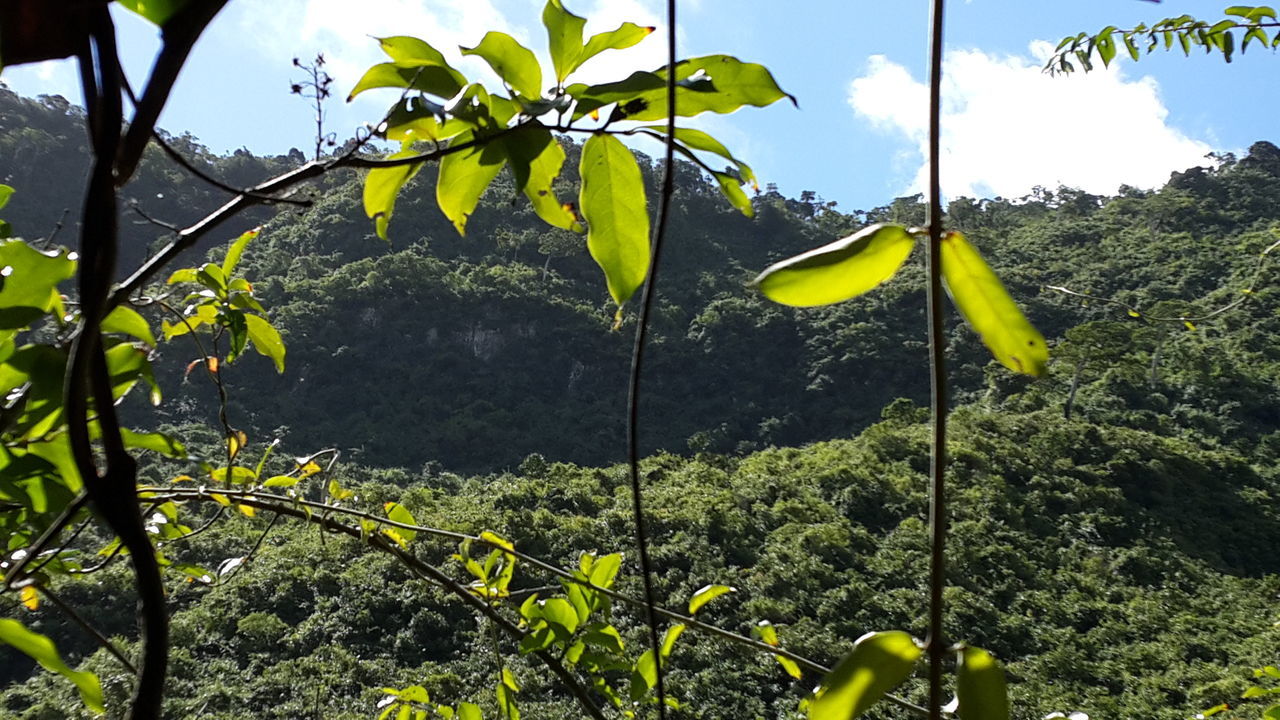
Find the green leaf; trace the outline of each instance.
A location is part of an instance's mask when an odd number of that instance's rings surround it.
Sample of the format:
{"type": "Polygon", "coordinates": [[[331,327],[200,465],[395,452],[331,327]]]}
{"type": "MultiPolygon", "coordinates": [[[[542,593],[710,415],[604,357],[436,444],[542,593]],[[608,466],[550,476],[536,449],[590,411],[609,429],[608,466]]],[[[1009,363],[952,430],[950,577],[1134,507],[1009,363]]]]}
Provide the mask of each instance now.
{"type": "Polygon", "coordinates": [[[465,85],[465,79],[456,71],[451,68],[434,65],[426,65],[406,66],[394,63],[381,63],[370,67],[357,83],[347,98],[348,102],[367,90],[381,88],[408,88],[446,99],[454,97],[465,85]]]}
{"type": "Polygon", "coordinates": [[[638,165],[630,150],[617,139],[608,135],[594,135],[583,145],[580,167],[580,209],[588,224],[588,251],[605,273],[609,292],[618,306],[623,305],[641,285],[648,273],[650,257],[649,225],[643,181],[638,165]]]}
{"type": "Polygon", "coordinates": [[[482,720],[482,715],[479,706],[472,703],[462,702],[457,705],[457,720],[482,720]]]}
{"type": "Polygon", "coordinates": [[[638,659],[633,667],[630,685],[630,696],[633,701],[639,701],[657,682],[658,669],[653,650],[649,649],[638,659]]]}
{"type": "MultiPolygon", "coordinates": [[[[780,88],[769,71],[762,65],[743,62],[729,55],[710,55],[681,61],[676,68],[677,116],[694,116],[704,112],[729,113],[747,105],[765,107],[785,97],[796,103],[795,98],[780,88]]],[[[576,86],[575,98],[592,101],[597,107],[617,102],[624,109],[626,120],[650,121],[666,118],[666,68],[649,73],[634,73],[623,81],[584,88],[576,86]]]]}
{"type": "MultiPolygon", "coordinates": [[[[499,143],[490,142],[478,145],[444,156],[440,162],[436,192],[438,205],[461,235],[465,235],[465,228],[470,216],[474,211],[484,191],[496,177],[506,162],[506,157],[499,143]]],[[[455,145],[467,143],[477,139],[473,129],[454,137],[451,144],[455,145]]]]}
{"type": "Polygon", "coordinates": [[[905,680],[911,673],[922,651],[910,635],[900,630],[865,634],[856,642],[854,647],[823,680],[809,706],[809,720],[847,720],[856,717],[871,707],[885,694],[905,680]]]}
{"type": "Polygon", "coordinates": [[[754,217],[754,209],[751,200],[742,189],[742,183],[738,178],[726,173],[716,172],[713,175],[722,193],[730,203],[744,215],[749,218],[754,217]]]}
{"type": "Polygon", "coordinates": [[[536,214],[551,226],[582,233],[585,230],[570,207],[560,203],[551,185],[559,174],[565,160],[565,151],[549,130],[541,127],[532,127],[507,134],[503,140],[517,186],[528,198],[536,214]]]}
{"type": "Polygon", "coordinates": [[[263,483],[263,487],[292,487],[303,479],[299,477],[285,476],[274,476],[270,478],[263,483]]]}
{"type": "MultiPolygon", "coordinates": [[[[682,144],[693,149],[713,153],[731,162],[737,167],[743,183],[756,183],[756,178],[750,167],[736,158],[720,141],[703,131],[691,128],[676,128],[675,137],[682,144]]],[[[664,135],[667,130],[666,125],[650,125],[643,128],[664,135]]]]}
{"type": "Polygon", "coordinates": [[[576,630],[579,624],[579,617],[573,606],[568,600],[561,598],[550,598],[540,603],[543,618],[554,627],[560,628],[564,633],[557,629],[557,635],[563,640],[567,640],[576,630]]]}
{"type": "Polygon", "coordinates": [[[691,597],[688,606],[688,611],[690,615],[694,615],[705,605],[716,598],[729,593],[736,592],[736,588],[725,585],[709,584],[695,591],[691,597]]]}
{"type": "Polygon", "coordinates": [[[589,581],[595,586],[606,589],[611,587],[621,567],[622,557],[620,553],[614,553],[596,559],[592,565],[589,576],[589,581]]]}
{"type": "Polygon", "coordinates": [[[246,313],[244,317],[248,339],[252,341],[254,347],[258,353],[272,360],[278,372],[283,374],[286,349],[279,333],[269,321],[260,316],[246,313]]]}
{"type": "Polygon", "coordinates": [[[183,459],[187,457],[187,452],[183,444],[174,438],[163,433],[139,433],[122,427],[120,433],[125,445],[129,447],[150,450],[170,458],[183,459]]]}
{"type": "Polygon", "coordinates": [[[169,19],[187,4],[190,0],[119,0],[119,4],[159,26],[163,26],[169,19]]]}
{"type": "Polygon", "coordinates": [[[543,9],[542,21],[548,33],[549,48],[556,75],[557,83],[561,83],[580,63],[580,58],[584,50],[583,35],[586,20],[566,10],[560,0],[549,0],[543,9]]]}
{"type": "Polygon", "coordinates": [[[775,627],[767,620],[761,620],[752,629],[752,633],[763,642],[771,646],[777,647],[779,642],[775,627]]]}
{"type": "Polygon", "coordinates": [[[11,186],[0,184],[0,209],[6,206],[15,191],[11,186]]]}
{"type": "Polygon", "coordinates": [[[225,278],[230,279],[239,262],[248,243],[254,239],[259,235],[261,228],[260,227],[247,231],[239,236],[231,245],[221,266],[221,270],[225,278]]]}
{"type": "Polygon", "coordinates": [[[999,664],[987,651],[974,647],[966,647],[958,653],[957,682],[958,714],[965,720],[1008,720],[1010,716],[1008,698],[1004,674],[999,664]]]}
{"type": "MultiPolygon", "coordinates": [[[[416,525],[417,523],[414,517],[407,508],[400,504],[395,502],[387,502],[384,506],[388,518],[393,521],[407,525],[416,525]]],[[[394,531],[395,535],[402,539],[404,543],[410,542],[416,537],[417,531],[398,527],[387,529],[394,531]]]]}
{"type": "MultiPolygon", "coordinates": [[[[420,162],[384,168],[375,168],[366,176],[363,191],[363,204],[367,217],[374,220],[376,233],[382,240],[388,240],[387,229],[400,190],[418,171],[423,166],[420,162]]],[[[410,142],[405,142],[400,151],[391,155],[387,159],[392,160],[411,157],[417,154],[410,142]]]]}
{"type": "Polygon", "coordinates": [[[148,346],[155,347],[157,342],[148,322],[138,313],[128,306],[121,305],[116,307],[102,320],[101,327],[102,332],[125,334],[145,342],[148,346]]]}
{"type": "Polygon", "coordinates": [[[803,675],[802,671],[799,665],[791,659],[784,656],[774,654],[774,658],[790,676],[797,680],[802,679],[803,675]]]}
{"type": "MultiPolygon", "coordinates": [[[[0,274],[4,281],[0,291],[0,330],[15,330],[23,328],[61,304],[57,288],[58,284],[74,275],[76,264],[64,251],[39,252],[19,239],[0,241],[0,274]]],[[[0,333],[1,338],[12,333],[0,333]]]]}
{"type": "Polygon", "coordinates": [[[1274,705],[1268,708],[1262,713],[1261,720],[1280,720],[1280,704],[1274,705]]]}
{"type": "Polygon", "coordinates": [[[686,629],[685,624],[675,624],[670,627],[665,634],[661,646],[661,650],[660,654],[664,661],[669,658],[679,637],[686,629]]]}
{"type": "Polygon", "coordinates": [[[10,619],[0,619],[0,640],[29,656],[47,670],[61,675],[71,681],[77,687],[83,704],[94,712],[105,713],[102,691],[96,676],[90,672],[76,671],[67,666],[61,658],[53,642],[45,636],[28,630],[18,621],[10,619]]]}
{"type": "Polygon", "coordinates": [[[1038,378],[1047,372],[1048,350],[1043,337],[1025,318],[996,275],[960,232],[949,232],[942,238],[941,261],[944,285],[963,317],[979,335],[998,361],[1012,370],[1038,378]]]}
{"type": "MultiPolygon", "coordinates": [[[[501,711],[506,720],[519,720],[520,713],[515,701],[515,691],[504,682],[498,684],[496,688],[496,692],[498,704],[501,711]]],[[[510,673],[504,669],[504,677],[510,673]]]]}
{"type": "Polygon", "coordinates": [[[629,22],[624,22],[615,30],[594,35],[586,43],[582,51],[575,62],[574,69],[579,67],[592,57],[604,51],[612,49],[623,49],[634,46],[656,30],[653,26],[642,26],[629,22]]]}
{"type": "Polygon", "coordinates": [[[462,55],[475,55],[485,60],[497,75],[517,93],[531,99],[541,98],[542,92],[542,71],[534,53],[507,34],[495,31],[489,31],[475,48],[462,48],[462,55]]]}
{"type": "Polygon", "coordinates": [[[875,224],[852,235],[777,263],[765,269],[754,281],[764,295],[775,302],[786,305],[802,307],[825,305],[849,299],[868,292],[894,276],[906,260],[915,244],[915,238],[899,225],[875,224]]]}

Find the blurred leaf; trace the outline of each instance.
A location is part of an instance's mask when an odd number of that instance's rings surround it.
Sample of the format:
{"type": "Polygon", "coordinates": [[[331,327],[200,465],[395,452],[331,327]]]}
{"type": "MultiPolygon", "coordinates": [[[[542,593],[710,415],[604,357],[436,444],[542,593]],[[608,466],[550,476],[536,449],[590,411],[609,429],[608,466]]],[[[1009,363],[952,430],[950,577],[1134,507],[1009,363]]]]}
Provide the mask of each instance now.
{"type": "Polygon", "coordinates": [[[1261,720],[1280,720],[1280,704],[1274,705],[1268,708],[1262,713],[1261,720]]]}
{"type": "Polygon", "coordinates": [[[31,585],[26,585],[20,590],[19,597],[21,603],[28,611],[34,611],[38,609],[40,604],[40,599],[35,587],[31,585]]]}
{"type": "Polygon", "coordinates": [[[958,653],[957,682],[958,714],[965,720],[1008,720],[1010,716],[1008,697],[1004,673],[998,663],[987,651],[974,647],[966,647],[958,653]]]}
{"type": "Polygon", "coordinates": [[[669,658],[679,637],[686,629],[685,624],[674,624],[669,628],[665,634],[662,642],[660,655],[665,660],[669,658]]]}
{"type": "Polygon", "coordinates": [[[691,615],[695,615],[704,605],[720,596],[737,591],[731,586],[713,584],[709,584],[695,591],[691,597],[688,606],[688,611],[691,615]]]}
{"type": "MultiPolygon", "coordinates": [[[[460,235],[465,235],[465,228],[470,216],[474,211],[483,192],[496,177],[506,162],[506,157],[499,143],[491,142],[471,147],[445,156],[440,160],[438,181],[436,188],[437,201],[440,208],[453,224],[460,235]]],[[[457,135],[451,142],[451,146],[465,144],[477,139],[473,129],[457,135]]]]}
{"type": "Polygon", "coordinates": [[[84,706],[97,713],[105,713],[102,691],[98,679],[93,673],[73,670],[63,662],[53,642],[47,637],[29,630],[16,620],[8,619],[0,619],[0,640],[32,658],[47,670],[61,675],[71,681],[77,688],[84,706]]]}
{"type": "Polygon", "coordinates": [[[517,93],[531,99],[541,98],[542,92],[542,74],[540,66],[533,52],[505,33],[490,30],[476,47],[460,49],[463,55],[474,55],[483,59],[503,81],[517,93]]]}
{"type": "Polygon", "coordinates": [[[1044,338],[1025,318],[996,275],[960,232],[950,232],[943,236],[941,261],[943,280],[947,290],[963,317],[980,336],[997,360],[1012,370],[1038,378],[1047,372],[1048,352],[1044,338]]]}
{"type": "Polygon", "coordinates": [[[158,432],[150,433],[139,433],[122,427],[120,433],[126,447],[149,450],[170,458],[183,459],[187,458],[187,451],[183,444],[174,438],[166,434],[158,432]]]}
{"type": "Polygon", "coordinates": [[[118,0],[120,5],[134,12],[157,25],[162,26],[175,14],[185,6],[190,0],[118,0]]]}
{"type": "Polygon", "coordinates": [[[848,720],[856,717],[879,701],[882,696],[901,683],[910,675],[921,651],[912,637],[901,630],[865,634],[858,640],[853,648],[822,681],[809,707],[809,720],[848,720]]]}
{"type": "Polygon", "coordinates": [[[616,138],[606,135],[593,135],[582,147],[580,174],[581,180],[580,209],[588,224],[588,248],[592,257],[604,271],[609,291],[618,307],[623,305],[643,283],[650,267],[649,224],[643,182],[639,168],[630,150],[616,138]]]}
{"type": "Polygon", "coordinates": [[[774,658],[790,676],[797,680],[802,679],[803,675],[802,671],[799,665],[791,659],[784,656],[775,654],[774,658]]]}
{"type": "Polygon", "coordinates": [[[915,238],[900,225],[877,224],[868,227],[855,234],[774,264],[763,271],[754,281],[764,295],[775,302],[786,305],[804,307],[832,304],[866,293],[893,277],[905,262],[915,244],[915,238]]]}
{"type": "Polygon", "coordinates": [[[303,478],[281,475],[271,477],[263,483],[263,487],[291,487],[301,481],[303,478]]]}
{"type": "Polygon", "coordinates": [[[138,339],[153,347],[157,344],[156,339],[147,321],[138,313],[130,307],[123,305],[118,305],[102,319],[101,332],[125,334],[138,339]]]}
{"type": "MultiPolygon", "coordinates": [[[[76,263],[68,257],[65,251],[39,252],[20,239],[0,241],[0,267],[3,271],[3,284],[0,288],[0,330],[17,330],[27,326],[47,313],[60,303],[56,285],[75,274],[76,263]]],[[[0,333],[0,337],[10,337],[13,333],[0,333]]]]}
{"type": "Polygon", "coordinates": [[[8,185],[0,184],[0,209],[6,206],[15,191],[12,187],[8,185]]]}
{"type": "MultiPolygon", "coordinates": [[[[374,220],[376,233],[382,240],[388,240],[387,229],[400,189],[421,169],[422,163],[418,162],[386,168],[376,168],[370,171],[366,177],[362,196],[364,209],[367,217],[374,220]]],[[[412,142],[405,142],[399,152],[390,155],[387,159],[392,160],[410,157],[418,154],[412,147],[412,142]]]]}
{"type": "Polygon", "coordinates": [[[457,720],[482,720],[482,715],[479,706],[466,702],[460,702],[457,707],[457,720]]]}

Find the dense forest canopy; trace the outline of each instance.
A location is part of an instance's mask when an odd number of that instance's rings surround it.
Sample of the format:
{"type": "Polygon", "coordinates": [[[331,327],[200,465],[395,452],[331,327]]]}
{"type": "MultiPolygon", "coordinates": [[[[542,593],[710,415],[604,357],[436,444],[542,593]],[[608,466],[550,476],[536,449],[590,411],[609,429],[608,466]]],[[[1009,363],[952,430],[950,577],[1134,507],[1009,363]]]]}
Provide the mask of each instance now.
{"type": "MultiPolygon", "coordinates": [[[[980,247],[1053,347],[1051,376],[1035,382],[1001,371],[970,332],[950,327],[956,418],[951,474],[964,501],[957,506],[947,623],[1006,662],[1017,718],[1083,710],[1093,717],[1179,718],[1236,697],[1254,682],[1249,669],[1276,663],[1280,355],[1277,287],[1261,256],[1280,236],[1280,150],[1263,140],[1242,157],[1220,156],[1152,191],[1127,188],[1110,198],[1059,187],[1016,199],[953,199],[948,221],[980,247]]],[[[540,224],[504,177],[486,194],[463,239],[434,206],[428,173],[398,203],[389,247],[375,238],[360,206],[360,176],[325,178],[307,209],[256,210],[222,235],[264,226],[240,264],[288,345],[289,372],[279,376],[268,359],[248,355],[223,371],[231,415],[255,445],[282,438],[282,456],[340,448],[333,476],[371,507],[399,501],[422,523],[466,532],[495,531],[532,553],[571,567],[582,551],[625,552],[629,514],[620,459],[627,340],[611,329],[613,306],[579,237],[540,224]]],[[[875,222],[922,223],[920,197],[848,213],[810,192],[795,200],[766,189],[753,199],[754,220],[725,206],[714,185],[691,166],[680,168],[644,410],[660,601],[677,607],[706,582],[738,588],[706,610],[716,623],[742,632],[770,620],[787,646],[830,666],[866,629],[900,627],[921,634],[926,383],[919,273],[844,305],[802,311],[766,303],[748,284],[764,265],[875,222]]],[[[318,533],[269,536],[251,562],[213,585],[186,583],[174,589],[174,680],[167,706],[173,717],[376,717],[382,688],[421,684],[440,702],[473,701],[492,711],[493,695],[479,693],[495,664],[470,610],[355,542],[318,533]]],[[[25,238],[72,232],[88,158],[81,111],[57,96],[28,99],[0,91],[0,181],[18,189],[3,214],[25,238]]],[[[771,660],[698,636],[672,655],[671,694],[707,717],[789,716],[814,678],[795,681],[771,660]]],[[[198,457],[226,451],[209,427],[216,391],[188,366],[197,351],[174,341],[154,361],[167,399],[157,413],[128,404],[126,419],[175,431],[198,457]]],[[[216,207],[218,193],[161,161],[155,150],[126,191],[149,217],[181,225],[216,207]]],[[[0,708],[18,718],[64,717],[75,689],[8,653],[0,708]]],[[[38,610],[8,609],[101,675],[109,696],[122,703],[128,684],[110,658],[46,602],[38,610]]],[[[61,590],[74,607],[95,607],[108,635],[131,635],[129,574],[118,566],[61,590]]],[[[236,186],[282,171],[300,158],[210,153],[189,135],[167,138],[210,173],[236,186]]],[[[261,526],[240,517],[173,551],[174,560],[213,569],[257,542],[261,526]]],[[[529,717],[578,716],[523,659],[515,663],[529,717]]],[[[127,268],[163,233],[141,215],[123,233],[127,268]]],[[[618,609],[615,622],[627,643],[642,646],[640,614],[618,609]]],[[[190,464],[148,459],[141,475],[166,482],[190,464]]],[[[528,593],[552,581],[522,567],[512,585],[528,593]]],[[[439,541],[418,552],[445,567],[456,546],[439,541]]],[[[638,581],[628,554],[619,587],[635,593],[638,581]]],[[[644,182],[655,192],[660,163],[643,161],[644,182]]]]}

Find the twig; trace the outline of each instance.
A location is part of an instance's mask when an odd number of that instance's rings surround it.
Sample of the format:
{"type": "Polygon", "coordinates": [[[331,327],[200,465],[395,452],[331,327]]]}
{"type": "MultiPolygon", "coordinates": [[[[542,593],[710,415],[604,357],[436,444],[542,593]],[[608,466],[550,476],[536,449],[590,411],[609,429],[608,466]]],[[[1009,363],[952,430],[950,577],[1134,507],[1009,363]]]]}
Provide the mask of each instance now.
{"type": "Polygon", "coordinates": [[[250,195],[264,204],[280,203],[304,207],[310,207],[313,203],[307,200],[256,194],[252,190],[230,186],[202,170],[166,142],[158,131],[154,131],[152,141],[174,162],[199,179],[216,188],[233,195],[250,195]]]}
{"type": "Polygon", "coordinates": [[[37,583],[31,583],[37,590],[51,601],[78,626],[93,638],[122,664],[132,674],[136,676],[138,671],[131,661],[107,638],[87,621],[48,587],[37,583]]]}

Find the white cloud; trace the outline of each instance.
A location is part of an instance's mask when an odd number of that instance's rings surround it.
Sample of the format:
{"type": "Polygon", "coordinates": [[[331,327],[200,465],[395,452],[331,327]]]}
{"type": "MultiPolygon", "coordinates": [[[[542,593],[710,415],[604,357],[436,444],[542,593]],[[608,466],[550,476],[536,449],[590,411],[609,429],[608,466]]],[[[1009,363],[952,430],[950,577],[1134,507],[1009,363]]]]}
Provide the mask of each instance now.
{"type": "MultiPolygon", "coordinates": [[[[1036,186],[1054,187],[1063,185],[1097,193],[1114,193],[1121,184],[1150,188],[1164,183],[1171,172],[1203,163],[1211,145],[1188,137],[1167,123],[1168,111],[1160,97],[1158,84],[1150,77],[1130,80],[1117,68],[1050,78],[1040,70],[1051,48],[1043,42],[1032,43],[1030,56],[995,56],[976,49],[947,52],[943,96],[942,189],[947,196],[1023,196],[1036,186]]],[[[923,190],[926,176],[927,89],[903,67],[882,56],[872,56],[866,73],[851,82],[848,99],[855,113],[879,129],[906,137],[914,146],[906,158],[915,172],[908,193],[923,190]]]]}

